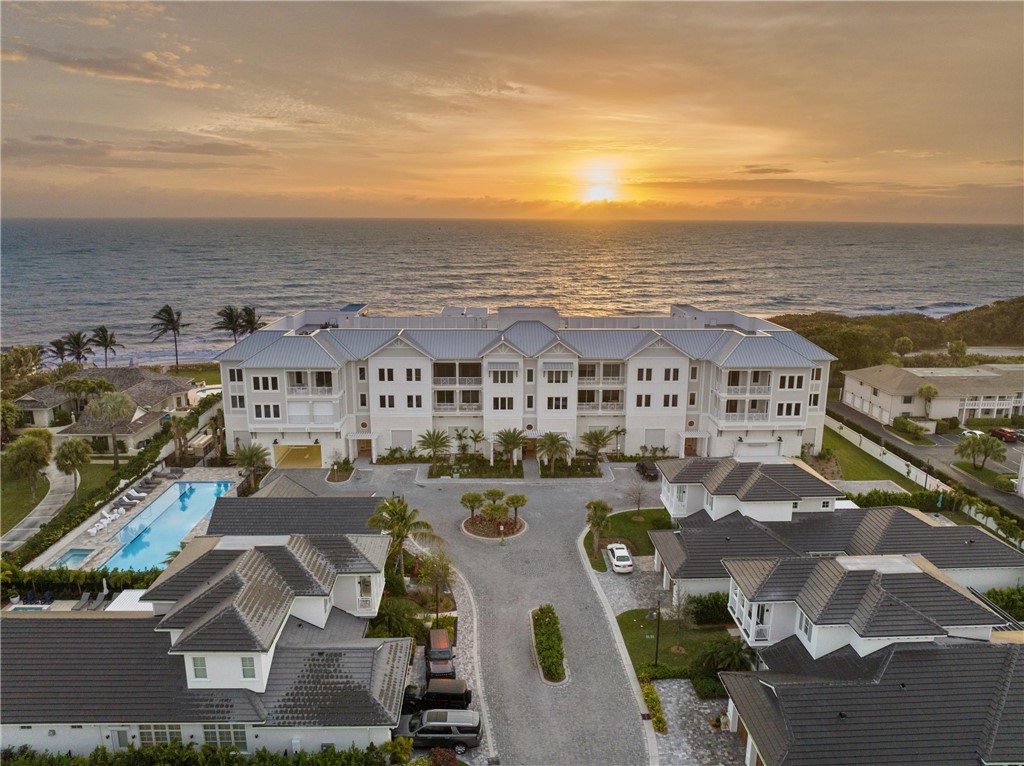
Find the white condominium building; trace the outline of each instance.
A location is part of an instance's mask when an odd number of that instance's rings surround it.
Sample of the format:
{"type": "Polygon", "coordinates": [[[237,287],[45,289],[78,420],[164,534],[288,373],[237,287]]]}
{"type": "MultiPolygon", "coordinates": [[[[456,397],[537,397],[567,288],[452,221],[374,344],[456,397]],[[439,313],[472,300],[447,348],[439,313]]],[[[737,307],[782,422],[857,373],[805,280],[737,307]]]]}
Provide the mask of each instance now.
{"type": "Polygon", "coordinates": [[[668,456],[740,456],[799,455],[804,444],[815,453],[821,446],[831,355],[791,330],[733,311],[705,311],[675,303],[667,315],[576,317],[539,307],[446,308],[437,316],[404,317],[371,315],[363,303],[334,310],[303,310],[251,334],[217,357],[222,369],[225,421],[230,444],[263,443],[278,467],[325,467],[336,458],[383,455],[393,447],[412,448],[421,434],[432,429],[478,431],[485,437],[472,448],[492,455],[494,434],[506,428],[520,428],[527,436],[526,454],[531,454],[535,438],[547,432],[563,433],[577,449],[580,435],[595,428],[621,429],[618,447],[627,452],[668,456]]]}

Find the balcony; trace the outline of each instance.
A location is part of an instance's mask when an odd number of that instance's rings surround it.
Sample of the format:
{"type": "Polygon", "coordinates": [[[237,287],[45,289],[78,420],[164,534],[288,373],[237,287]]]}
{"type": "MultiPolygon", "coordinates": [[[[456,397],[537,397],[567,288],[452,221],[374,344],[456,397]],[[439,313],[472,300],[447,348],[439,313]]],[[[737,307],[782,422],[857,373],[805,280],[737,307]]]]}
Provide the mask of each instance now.
{"type": "Polygon", "coordinates": [[[432,377],[433,386],[481,386],[483,382],[482,377],[432,377]]]}
{"type": "Polygon", "coordinates": [[[578,378],[578,385],[589,386],[598,385],[600,380],[596,377],[590,376],[582,376],[578,378]]]}
{"type": "Polygon", "coordinates": [[[459,411],[464,412],[478,412],[482,410],[482,404],[478,402],[476,403],[461,403],[459,406],[459,411]]]}
{"type": "Polygon", "coordinates": [[[625,382],[625,376],[619,376],[617,377],[605,377],[601,379],[602,385],[623,385],[625,382]]]}
{"type": "Polygon", "coordinates": [[[454,403],[444,403],[434,402],[433,408],[435,412],[453,412],[457,411],[457,405],[454,403]]]}
{"type": "Polygon", "coordinates": [[[287,393],[290,395],[308,395],[310,390],[308,386],[287,386],[287,393]]]}
{"type": "Polygon", "coordinates": [[[737,423],[750,422],[754,422],[761,423],[769,421],[769,413],[749,412],[747,413],[726,413],[719,418],[723,422],[737,423]]]}
{"type": "Polygon", "coordinates": [[[317,396],[326,396],[333,395],[333,386],[314,386],[311,390],[312,395],[317,396]]]}
{"type": "Polygon", "coordinates": [[[438,385],[451,386],[457,385],[459,379],[455,377],[433,377],[433,385],[438,386],[438,385]]]}
{"type": "Polygon", "coordinates": [[[619,402],[602,402],[600,409],[603,411],[621,411],[624,409],[624,405],[621,401],[619,402]]]}
{"type": "Polygon", "coordinates": [[[312,418],[308,416],[289,415],[287,422],[292,425],[301,424],[309,424],[313,422],[312,418]]]}
{"type": "Polygon", "coordinates": [[[594,402],[577,402],[577,410],[581,412],[586,411],[597,411],[599,407],[598,403],[594,402]]]}
{"type": "Polygon", "coordinates": [[[315,424],[330,424],[336,422],[333,415],[314,415],[312,422],[315,424]]]}
{"type": "Polygon", "coordinates": [[[372,608],[372,597],[367,597],[361,596],[357,598],[357,610],[368,610],[372,608]]]}

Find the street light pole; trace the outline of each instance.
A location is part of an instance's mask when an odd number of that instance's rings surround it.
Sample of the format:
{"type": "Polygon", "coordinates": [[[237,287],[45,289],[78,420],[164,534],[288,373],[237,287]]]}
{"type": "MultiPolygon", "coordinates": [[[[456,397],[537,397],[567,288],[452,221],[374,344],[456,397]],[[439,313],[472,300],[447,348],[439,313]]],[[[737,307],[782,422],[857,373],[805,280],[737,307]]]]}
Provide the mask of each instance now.
{"type": "Polygon", "coordinates": [[[656,607],[649,612],[647,616],[648,620],[656,618],[656,643],[654,665],[659,666],[660,634],[661,612],[660,604],[661,600],[658,596],[656,607]]]}

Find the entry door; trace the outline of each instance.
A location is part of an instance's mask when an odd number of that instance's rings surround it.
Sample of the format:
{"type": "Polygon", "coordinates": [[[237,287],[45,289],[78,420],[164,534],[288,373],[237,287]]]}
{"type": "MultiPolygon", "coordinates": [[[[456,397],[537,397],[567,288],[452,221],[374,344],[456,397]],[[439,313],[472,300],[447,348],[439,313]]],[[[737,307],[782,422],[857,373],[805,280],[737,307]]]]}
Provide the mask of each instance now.
{"type": "Polygon", "coordinates": [[[128,729],[111,729],[111,735],[114,751],[128,749],[131,745],[131,739],[128,729]]]}

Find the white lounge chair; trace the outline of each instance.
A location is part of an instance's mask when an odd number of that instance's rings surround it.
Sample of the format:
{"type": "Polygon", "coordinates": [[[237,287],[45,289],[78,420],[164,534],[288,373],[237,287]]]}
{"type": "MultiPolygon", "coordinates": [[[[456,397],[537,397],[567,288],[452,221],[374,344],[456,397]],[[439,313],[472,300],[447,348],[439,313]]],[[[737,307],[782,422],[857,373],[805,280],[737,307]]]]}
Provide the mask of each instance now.
{"type": "Polygon", "coordinates": [[[139,492],[133,487],[127,490],[126,494],[134,498],[138,498],[139,499],[147,497],[146,493],[139,492]]]}
{"type": "Polygon", "coordinates": [[[99,525],[94,525],[88,529],[88,532],[90,536],[95,536],[99,530],[100,529],[99,525]]]}
{"type": "Polygon", "coordinates": [[[118,517],[116,513],[108,512],[105,508],[101,512],[104,518],[108,520],[108,521],[112,521],[118,517]]]}
{"type": "Polygon", "coordinates": [[[141,501],[125,495],[121,497],[118,501],[119,503],[123,504],[138,505],[141,501]]]}
{"type": "Polygon", "coordinates": [[[105,517],[99,521],[98,524],[99,529],[103,529],[111,523],[111,519],[105,517]]]}

